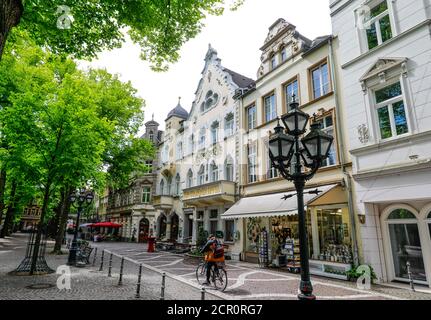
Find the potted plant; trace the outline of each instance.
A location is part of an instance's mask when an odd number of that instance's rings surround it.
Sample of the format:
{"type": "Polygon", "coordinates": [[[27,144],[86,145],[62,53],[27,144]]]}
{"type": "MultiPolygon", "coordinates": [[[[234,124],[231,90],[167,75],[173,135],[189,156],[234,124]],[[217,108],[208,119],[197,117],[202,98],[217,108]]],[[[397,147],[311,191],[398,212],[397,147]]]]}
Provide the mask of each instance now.
{"type": "MultiPolygon", "coordinates": [[[[358,270],[360,266],[356,266],[352,265],[352,267],[350,270],[346,271],[346,274],[350,282],[356,282],[363,274],[364,276],[365,270],[361,269],[362,270],[358,270]]],[[[377,280],[377,276],[374,271],[372,267],[370,265],[366,265],[364,266],[368,267],[370,271],[371,283],[374,283],[375,280],[377,280]]]]}

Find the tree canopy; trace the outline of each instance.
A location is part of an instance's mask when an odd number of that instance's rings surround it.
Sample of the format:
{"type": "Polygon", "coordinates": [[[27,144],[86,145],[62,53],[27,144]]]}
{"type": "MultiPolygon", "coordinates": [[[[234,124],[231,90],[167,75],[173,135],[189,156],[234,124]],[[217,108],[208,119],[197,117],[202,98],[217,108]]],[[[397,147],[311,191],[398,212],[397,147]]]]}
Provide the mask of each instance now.
{"type": "Polygon", "coordinates": [[[125,33],[129,34],[133,42],[139,44],[142,50],[142,58],[149,61],[155,70],[164,70],[169,63],[178,61],[180,49],[185,42],[194,37],[202,30],[204,18],[208,15],[220,15],[225,11],[226,1],[230,3],[230,9],[234,10],[245,0],[89,0],[3,0],[0,7],[0,58],[8,35],[15,25],[29,32],[37,44],[48,47],[53,53],[66,54],[75,58],[94,58],[101,50],[121,47],[125,39],[125,33]]]}

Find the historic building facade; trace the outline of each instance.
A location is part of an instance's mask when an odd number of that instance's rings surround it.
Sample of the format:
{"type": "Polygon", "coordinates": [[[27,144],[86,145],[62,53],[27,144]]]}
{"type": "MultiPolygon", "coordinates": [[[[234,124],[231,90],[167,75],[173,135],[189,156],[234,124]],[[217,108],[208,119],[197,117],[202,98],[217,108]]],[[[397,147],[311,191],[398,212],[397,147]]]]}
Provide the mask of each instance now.
{"type": "MultiPolygon", "coordinates": [[[[100,220],[122,224],[119,233],[124,240],[129,240],[133,239],[138,242],[146,242],[149,236],[154,235],[157,211],[153,205],[153,198],[156,192],[156,186],[157,174],[156,170],[158,163],[158,158],[145,160],[148,167],[148,173],[138,177],[133,180],[129,187],[121,190],[111,190],[97,200],[97,210],[100,220]]],[[[145,124],[145,134],[140,138],[150,140],[157,148],[163,133],[158,129],[159,125],[156,121],[152,120],[145,124]]]]}
{"type": "Polygon", "coordinates": [[[322,191],[319,196],[305,195],[311,262],[311,273],[346,278],[341,274],[350,268],[358,253],[356,242],[355,225],[356,219],[351,206],[350,178],[351,164],[344,146],[341,106],[338,100],[335,53],[337,45],[331,36],[323,36],[312,41],[299,33],[295,26],[280,18],[269,29],[268,35],[262,47],[261,63],[254,88],[238,94],[239,123],[241,130],[239,136],[240,186],[241,200],[223,215],[225,220],[241,221],[244,225],[238,244],[244,260],[252,262],[262,261],[262,230],[268,233],[268,263],[286,265],[284,245],[292,239],[298,256],[298,224],[296,196],[286,200],[281,199],[285,194],[294,193],[293,183],[285,181],[270,164],[268,145],[269,136],[277,124],[277,118],[288,112],[294,96],[300,104],[301,110],[311,115],[316,114],[315,120],[323,123],[323,130],[335,138],[329,157],[324,165],[306,186],[307,190],[316,189],[322,191]]]}
{"type": "Polygon", "coordinates": [[[431,115],[430,91],[431,87],[431,38],[430,34],[431,18],[431,1],[401,0],[330,0],[333,35],[339,39],[339,63],[341,68],[340,79],[343,84],[343,99],[345,103],[347,128],[355,181],[356,207],[361,216],[360,230],[363,252],[363,262],[371,265],[381,281],[408,281],[407,261],[416,283],[431,285],[431,115]]]}
{"type": "Polygon", "coordinates": [[[222,235],[226,243],[233,243],[237,227],[235,223],[222,221],[220,217],[238,198],[237,180],[239,176],[237,157],[237,130],[239,126],[238,111],[233,97],[238,89],[244,89],[252,84],[253,80],[247,78],[222,66],[216,51],[210,46],[205,58],[205,64],[190,113],[183,109],[180,104],[170,112],[166,120],[166,128],[159,149],[160,165],[158,169],[157,189],[158,193],[154,200],[154,205],[161,212],[157,220],[157,236],[163,239],[195,243],[198,237],[199,230],[204,230],[208,233],[222,235]]]}

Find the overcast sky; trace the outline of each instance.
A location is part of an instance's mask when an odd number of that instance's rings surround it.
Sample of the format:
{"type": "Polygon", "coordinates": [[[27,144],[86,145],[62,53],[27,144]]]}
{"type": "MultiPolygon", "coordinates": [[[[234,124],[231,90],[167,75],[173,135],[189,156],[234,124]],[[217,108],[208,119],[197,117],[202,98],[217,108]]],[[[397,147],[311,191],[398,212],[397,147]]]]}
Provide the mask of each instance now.
{"type": "Polygon", "coordinates": [[[331,33],[331,25],[329,13],[329,0],[246,0],[244,5],[238,10],[233,12],[228,11],[221,17],[210,17],[204,22],[206,26],[198,36],[184,45],[181,51],[181,58],[179,62],[171,66],[168,72],[162,73],[157,73],[150,71],[149,64],[139,59],[139,48],[128,41],[121,49],[101,53],[98,60],[88,63],[83,61],[80,65],[84,68],[88,65],[100,68],[105,68],[112,73],[118,73],[123,81],[131,81],[141,97],[146,100],[145,115],[146,121],[150,121],[153,113],[155,120],[161,124],[161,129],[164,129],[164,121],[169,111],[177,105],[178,97],[182,97],[181,104],[189,112],[191,107],[204,64],[204,59],[209,43],[216,49],[223,66],[254,79],[260,64],[260,49],[267,35],[269,26],[279,18],[283,18],[297,27],[297,31],[311,39],[331,33]]]}

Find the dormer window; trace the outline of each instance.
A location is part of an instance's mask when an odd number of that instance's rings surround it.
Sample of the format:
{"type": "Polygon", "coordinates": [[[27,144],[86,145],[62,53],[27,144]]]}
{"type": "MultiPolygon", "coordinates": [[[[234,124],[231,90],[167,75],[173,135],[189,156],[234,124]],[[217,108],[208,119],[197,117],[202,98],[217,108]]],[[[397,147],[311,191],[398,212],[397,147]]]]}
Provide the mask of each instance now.
{"type": "Polygon", "coordinates": [[[277,56],[274,54],[273,54],[270,61],[271,70],[274,70],[277,66],[278,65],[277,60],[277,56]]]}
{"type": "Polygon", "coordinates": [[[287,51],[286,47],[283,47],[281,51],[281,61],[283,62],[287,60],[287,51]]]}
{"type": "Polygon", "coordinates": [[[370,13],[369,20],[365,22],[366,31],[368,44],[368,48],[371,49],[383,43],[392,38],[392,31],[387,0],[385,0],[371,8],[370,13]]]}
{"type": "Polygon", "coordinates": [[[362,51],[365,52],[379,46],[392,38],[396,34],[392,4],[387,0],[373,0],[369,1],[357,11],[358,17],[358,24],[357,22],[358,31],[360,35],[362,51]]]}

